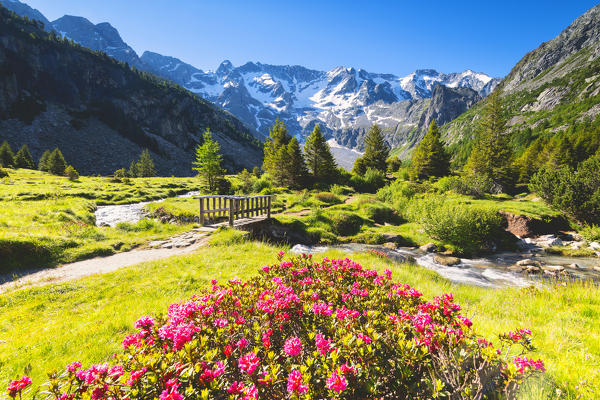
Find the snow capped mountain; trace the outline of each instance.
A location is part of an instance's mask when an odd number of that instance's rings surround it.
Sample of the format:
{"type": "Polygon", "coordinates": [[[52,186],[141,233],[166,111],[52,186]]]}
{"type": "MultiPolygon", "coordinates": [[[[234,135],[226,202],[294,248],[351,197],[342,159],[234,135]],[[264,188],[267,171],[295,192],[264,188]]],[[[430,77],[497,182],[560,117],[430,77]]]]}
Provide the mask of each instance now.
{"type": "Polygon", "coordinates": [[[366,127],[376,122],[387,129],[396,129],[398,125],[408,122],[405,113],[394,112],[398,107],[395,103],[404,102],[411,104],[431,98],[435,85],[441,85],[451,88],[469,88],[474,90],[482,97],[486,96],[499,80],[470,70],[459,73],[445,74],[432,70],[418,70],[405,77],[400,77],[390,74],[371,73],[364,70],[339,66],[329,71],[318,71],[299,66],[279,66],[250,62],[236,68],[230,61],[225,61],[213,72],[205,72],[174,58],[147,52],[141,58],[144,69],[171,80],[227,109],[265,137],[276,118],[284,120],[291,131],[302,140],[318,122],[332,137],[337,132],[366,127]]]}
{"type": "Polygon", "coordinates": [[[122,39],[116,29],[106,22],[95,25],[83,17],[65,16],[50,23],[37,11],[15,0],[0,0],[2,4],[8,5],[22,15],[38,16],[60,34],[93,50],[102,51],[115,59],[170,80],[226,109],[252,129],[257,137],[264,138],[277,118],[284,121],[290,131],[302,141],[316,124],[320,124],[327,135],[346,147],[361,150],[363,135],[370,125],[377,123],[382,127],[390,145],[411,148],[420,140],[432,116],[440,124],[458,116],[457,109],[463,112],[482,97],[487,96],[500,80],[471,70],[458,73],[444,74],[432,69],[421,69],[403,77],[341,66],[327,71],[312,70],[301,66],[281,66],[250,62],[237,67],[227,60],[222,62],[216,71],[203,71],[176,58],[147,51],[140,57],[122,39]],[[450,91],[438,91],[437,100],[433,98],[439,84],[450,91]],[[435,104],[435,109],[428,109],[430,104],[435,104]]]}

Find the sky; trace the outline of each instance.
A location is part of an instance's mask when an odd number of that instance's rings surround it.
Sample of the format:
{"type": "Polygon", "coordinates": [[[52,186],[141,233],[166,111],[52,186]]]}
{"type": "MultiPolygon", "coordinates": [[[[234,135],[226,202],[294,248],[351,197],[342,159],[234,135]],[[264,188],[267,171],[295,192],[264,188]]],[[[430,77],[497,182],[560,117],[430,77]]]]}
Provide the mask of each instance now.
{"type": "Polygon", "coordinates": [[[118,29],[123,39],[140,55],[147,50],[178,58],[200,69],[213,71],[225,58],[238,66],[250,61],[281,65],[301,65],[312,69],[328,70],[340,65],[364,69],[370,72],[390,73],[403,76],[417,69],[431,68],[448,73],[469,69],[502,78],[528,52],[556,36],[575,19],[598,2],[590,0],[491,1],[431,0],[404,1],[400,0],[297,0],[51,0],[21,0],[40,11],[52,21],[66,14],[85,17],[94,23],[109,22],[118,29]]]}

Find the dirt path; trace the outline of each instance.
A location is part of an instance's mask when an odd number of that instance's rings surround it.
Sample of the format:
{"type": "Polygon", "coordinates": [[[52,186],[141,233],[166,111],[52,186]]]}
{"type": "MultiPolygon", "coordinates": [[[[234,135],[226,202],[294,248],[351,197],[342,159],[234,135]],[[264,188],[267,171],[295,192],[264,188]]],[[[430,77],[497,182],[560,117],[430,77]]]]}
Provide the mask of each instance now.
{"type": "Polygon", "coordinates": [[[206,234],[193,234],[193,239],[178,237],[173,238],[168,241],[158,242],[151,242],[157,244],[156,248],[142,249],[119,253],[110,256],[97,258],[76,262],[53,268],[38,270],[33,270],[14,280],[0,284],[0,293],[19,288],[43,285],[51,283],[63,282],[80,278],[91,275],[106,273],[128,266],[147,261],[151,261],[178,255],[188,254],[205,245],[209,239],[206,234]]]}

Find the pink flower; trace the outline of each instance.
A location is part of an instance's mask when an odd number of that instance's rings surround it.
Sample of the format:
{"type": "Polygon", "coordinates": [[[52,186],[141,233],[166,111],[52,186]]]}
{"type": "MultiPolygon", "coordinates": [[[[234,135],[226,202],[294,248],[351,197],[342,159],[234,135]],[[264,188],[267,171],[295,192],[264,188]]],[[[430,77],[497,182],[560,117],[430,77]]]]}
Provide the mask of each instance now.
{"type": "Polygon", "coordinates": [[[160,400],[183,400],[184,397],[177,391],[177,388],[174,388],[170,390],[165,390],[161,393],[160,398],[160,400]]]}
{"type": "Polygon", "coordinates": [[[144,375],[148,368],[144,367],[143,368],[137,371],[132,371],[131,374],[130,378],[127,380],[127,384],[128,386],[132,386],[134,384],[144,375]]]}
{"type": "Polygon", "coordinates": [[[244,383],[242,382],[240,382],[234,381],[227,390],[228,393],[233,394],[237,394],[241,393],[244,387],[244,383]]]}
{"type": "Polygon", "coordinates": [[[237,341],[236,346],[241,349],[242,349],[248,346],[248,340],[246,338],[242,337],[241,339],[237,341]]]}
{"type": "Polygon", "coordinates": [[[297,393],[301,394],[307,392],[309,388],[303,381],[302,373],[297,369],[291,371],[288,377],[287,385],[287,389],[289,394],[297,393]]]}
{"type": "Polygon", "coordinates": [[[372,340],[369,336],[362,334],[358,334],[357,337],[358,338],[362,340],[365,344],[369,344],[373,341],[372,340]]]}
{"type": "Polygon", "coordinates": [[[82,366],[81,362],[77,361],[76,361],[74,362],[73,362],[66,367],[67,371],[72,373],[78,370],[82,366]]]}
{"type": "Polygon", "coordinates": [[[515,357],[514,362],[518,369],[520,373],[524,373],[527,370],[538,370],[542,372],[546,372],[544,364],[542,360],[536,360],[530,359],[526,357],[515,357]]]}
{"type": "Polygon", "coordinates": [[[459,316],[456,317],[459,322],[463,325],[468,326],[466,327],[470,327],[472,326],[472,322],[467,318],[459,315],[459,316]]]}
{"type": "Polygon", "coordinates": [[[315,343],[318,350],[321,355],[325,355],[330,351],[331,347],[330,345],[332,341],[331,339],[326,339],[323,335],[319,334],[317,334],[315,338],[315,343]]]}
{"type": "Polygon", "coordinates": [[[220,361],[218,361],[215,365],[212,375],[214,378],[218,377],[224,373],[225,372],[225,368],[224,364],[220,361]]]}
{"type": "Polygon", "coordinates": [[[272,330],[271,328],[268,328],[266,332],[262,334],[262,336],[261,338],[265,347],[266,348],[268,349],[269,348],[271,344],[270,337],[271,336],[273,331],[272,330]]]}
{"type": "Polygon", "coordinates": [[[245,388],[243,392],[246,395],[241,399],[244,400],[256,400],[258,397],[258,391],[255,385],[251,384],[251,385],[245,388]]]}
{"type": "Polygon", "coordinates": [[[155,321],[153,317],[149,316],[144,316],[140,318],[134,324],[135,328],[148,330],[150,328],[155,325],[155,321]]]}
{"type": "Polygon", "coordinates": [[[344,375],[351,374],[355,374],[355,368],[351,366],[346,362],[339,368],[340,372],[344,375]]]}
{"type": "Polygon", "coordinates": [[[254,352],[250,352],[245,355],[239,359],[238,365],[241,370],[248,373],[250,376],[258,366],[260,360],[254,352]]]}
{"type": "Polygon", "coordinates": [[[11,381],[8,386],[8,393],[10,397],[16,397],[16,395],[21,393],[23,389],[27,388],[32,383],[31,379],[27,376],[24,376],[20,378],[21,379],[11,381]]]}
{"type": "Polygon", "coordinates": [[[227,357],[228,357],[233,353],[233,349],[232,346],[228,345],[226,345],[223,350],[224,355],[227,357]]]}
{"type": "Polygon", "coordinates": [[[331,305],[330,305],[326,303],[314,303],[312,309],[313,313],[317,315],[321,314],[322,315],[331,315],[333,311],[332,310],[331,305]]]}
{"type": "Polygon", "coordinates": [[[347,388],[347,382],[344,376],[339,374],[336,370],[326,379],[326,384],[329,389],[333,390],[338,393],[340,393],[347,388]]]}
{"type": "Polygon", "coordinates": [[[215,320],[215,322],[214,323],[217,328],[225,328],[229,323],[230,322],[226,319],[223,319],[222,318],[215,320]]]}
{"type": "Polygon", "coordinates": [[[285,341],[284,348],[284,350],[287,355],[292,356],[296,356],[301,354],[302,347],[302,343],[300,339],[297,337],[293,337],[285,341]]]}
{"type": "Polygon", "coordinates": [[[114,379],[117,379],[121,377],[124,373],[124,368],[120,365],[115,365],[108,370],[108,375],[114,379]]]}

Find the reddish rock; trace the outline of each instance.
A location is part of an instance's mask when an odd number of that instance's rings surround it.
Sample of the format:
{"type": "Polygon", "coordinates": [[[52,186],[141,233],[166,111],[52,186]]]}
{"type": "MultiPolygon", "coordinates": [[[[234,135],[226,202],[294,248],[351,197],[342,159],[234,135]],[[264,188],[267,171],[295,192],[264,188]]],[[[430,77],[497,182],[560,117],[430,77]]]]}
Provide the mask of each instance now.
{"type": "Polygon", "coordinates": [[[546,234],[555,233],[569,228],[567,221],[561,217],[548,217],[548,219],[543,220],[521,215],[517,215],[506,212],[500,212],[507,224],[506,230],[521,238],[534,237],[546,234]]]}

